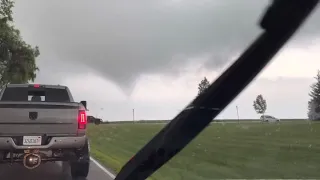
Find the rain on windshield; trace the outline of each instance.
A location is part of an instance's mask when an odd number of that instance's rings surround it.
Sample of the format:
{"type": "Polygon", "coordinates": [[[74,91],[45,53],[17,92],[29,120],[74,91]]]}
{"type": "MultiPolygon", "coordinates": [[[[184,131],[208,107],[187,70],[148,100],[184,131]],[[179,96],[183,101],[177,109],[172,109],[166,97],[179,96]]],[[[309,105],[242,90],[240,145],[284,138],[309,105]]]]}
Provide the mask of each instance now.
{"type": "MultiPolygon", "coordinates": [[[[0,30],[0,48],[5,50],[6,44],[2,43],[2,39],[21,37],[34,51],[34,58],[28,59],[31,66],[25,69],[31,72],[28,76],[24,74],[14,71],[14,67],[5,66],[1,72],[1,86],[11,82],[49,84],[62,84],[69,87],[75,100],[79,102],[84,99],[88,102],[88,121],[87,134],[90,144],[91,165],[87,180],[113,179],[125,163],[193,99],[204,91],[239,55],[258,35],[261,31],[257,23],[270,1],[265,0],[211,1],[172,0],[152,1],[148,0],[126,1],[82,1],[17,0],[10,9],[12,13],[4,11],[7,0],[0,0],[0,19],[7,16],[7,21],[1,21],[0,26],[7,27],[13,25],[13,29],[0,30]],[[5,33],[13,34],[14,29],[21,31],[19,35],[7,37],[5,33]],[[34,67],[40,68],[38,72],[34,67]]],[[[222,179],[276,179],[319,178],[320,144],[320,108],[320,10],[316,9],[302,27],[249,86],[218,115],[206,129],[183,150],[148,179],[154,180],[199,180],[222,179]]],[[[62,165],[45,164],[35,171],[28,171],[17,165],[0,168],[0,175],[9,179],[20,179],[24,177],[35,177],[32,179],[59,179],[62,165]]],[[[0,59],[3,63],[7,55],[1,49],[0,59]]]]}

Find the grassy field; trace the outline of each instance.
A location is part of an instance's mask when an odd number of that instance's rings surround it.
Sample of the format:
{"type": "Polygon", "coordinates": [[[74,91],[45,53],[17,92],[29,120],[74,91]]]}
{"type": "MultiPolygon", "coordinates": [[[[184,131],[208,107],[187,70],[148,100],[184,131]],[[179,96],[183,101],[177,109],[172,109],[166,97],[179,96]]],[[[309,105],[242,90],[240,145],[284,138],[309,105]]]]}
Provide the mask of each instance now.
{"type": "MultiPolygon", "coordinates": [[[[223,124],[216,123],[211,125],[203,132],[190,144],[167,164],[151,176],[153,180],[203,180],[233,178],[241,179],[248,178],[320,178],[320,173],[319,169],[320,161],[320,123],[310,123],[303,121],[298,122],[264,123],[227,123],[223,124]]],[[[140,124],[106,124],[97,126],[93,125],[89,125],[89,133],[92,155],[103,164],[117,172],[126,162],[131,157],[164,126],[161,124],[140,124]]]]}

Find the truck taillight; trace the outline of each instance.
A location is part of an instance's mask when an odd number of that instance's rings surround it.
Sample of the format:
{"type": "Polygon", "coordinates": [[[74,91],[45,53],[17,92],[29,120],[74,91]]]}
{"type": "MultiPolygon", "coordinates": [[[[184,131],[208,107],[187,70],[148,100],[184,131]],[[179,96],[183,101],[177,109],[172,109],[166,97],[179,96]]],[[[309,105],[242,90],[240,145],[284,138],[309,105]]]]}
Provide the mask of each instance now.
{"type": "Polygon", "coordinates": [[[86,129],[87,122],[87,118],[86,111],[84,110],[79,110],[78,117],[78,129],[86,129]]]}

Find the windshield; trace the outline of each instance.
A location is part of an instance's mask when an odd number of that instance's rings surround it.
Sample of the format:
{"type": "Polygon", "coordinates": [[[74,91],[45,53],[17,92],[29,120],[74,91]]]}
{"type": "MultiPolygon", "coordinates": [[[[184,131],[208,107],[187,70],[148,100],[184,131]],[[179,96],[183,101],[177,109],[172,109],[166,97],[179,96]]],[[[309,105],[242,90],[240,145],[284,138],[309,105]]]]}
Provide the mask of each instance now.
{"type": "MultiPolygon", "coordinates": [[[[63,133],[40,134],[36,132],[29,134],[7,134],[0,137],[0,162],[19,164],[3,171],[3,176],[9,179],[20,179],[30,177],[41,179],[82,178],[89,180],[143,180],[167,180],[252,179],[312,179],[320,177],[318,167],[320,103],[319,35],[318,24],[320,15],[318,8],[309,16],[318,1],[256,1],[250,0],[232,1],[197,1],[179,0],[123,2],[69,1],[63,3],[55,1],[18,1],[12,5],[10,0],[1,0],[0,12],[1,24],[0,42],[2,66],[0,85],[35,82],[42,84],[65,84],[77,102],[87,99],[89,112],[80,111],[75,122],[89,125],[77,130],[77,136],[63,133]],[[35,171],[25,168],[27,156],[34,158],[42,157],[43,163],[35,171]],[[23,141],[38,145],[8,148],[6,143],[18,144],[23,141]],[[42,141],[34,140],[33,136],[41,137],[42,141]],[[54,164],[46,161],[59,162],[54,164]],[[21,37],[33,46],[23,41],[21,37]]],[[[18,124],[17,126],[29,127],[38,123],[52,131],[66,124],[60,116],[49,112],[48,119],[56,119],[55,123],[38,122],[18,124]]],[[[26,115],[42,116],[31,110],[23,110],[26,115]]],[[[19,98],[22,94],[13,90],[9,97],[19,98]]],[[[43,96],[47,93],[22,93],[23,95],[43,96]]],[[[0,129],[7,129],[8,125],[0,121],[0,129]]],[[[68,114],[71,118],[77,115],[68,114]]],[[[9,113],[2,109],[3,114],[9,113]]]]}

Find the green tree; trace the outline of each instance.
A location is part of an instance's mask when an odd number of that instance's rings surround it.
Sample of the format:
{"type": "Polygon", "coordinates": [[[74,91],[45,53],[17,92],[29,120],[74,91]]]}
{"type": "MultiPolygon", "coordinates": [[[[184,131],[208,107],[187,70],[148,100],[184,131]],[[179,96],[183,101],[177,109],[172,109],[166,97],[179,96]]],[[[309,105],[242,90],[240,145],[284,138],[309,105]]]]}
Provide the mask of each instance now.
{"type": "Polygon", "coordinates": [[[253,101],[253,105],[254,109],[257,113],[258,114],[264,114],[267,108],[267,104],[266,101],[261,94],[256,97],[256,100],[253,101]]]}
{"type": "Polygon", "coordinates": [[[12,8],[14,7],[14,2],[11,0],[0,0],[0,86],[11,83],[26,83],[30,81],[34,81],[36,77],[36,73],[39,69],[36,65],[36,59],[40,54],[39,48],[37,46],[33,48],[32,46],[28,44],[21,38],[20,31],[13,26],[12,8]]]}
{"type": "Polygon", "coordinates": [[[203,92],[210,86],[210,82],[208,81],[206,77],[204,77],[203,81],[202,79],[198,86],[198,95],[199,95],[203,92]]]}
{"type": "Polygon", "coordinates": [[[311,120],[320,120],[320,72],[318,69],[317,75],[313,78],[315,78],[316,82],[311,85],[311,91],[309,94],[309,95],[311,98],[308,102],[308,118],[311,120]]]}

